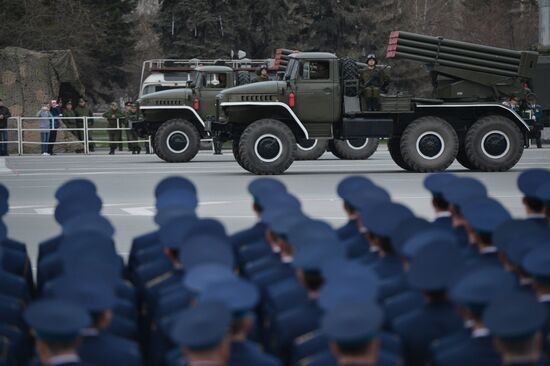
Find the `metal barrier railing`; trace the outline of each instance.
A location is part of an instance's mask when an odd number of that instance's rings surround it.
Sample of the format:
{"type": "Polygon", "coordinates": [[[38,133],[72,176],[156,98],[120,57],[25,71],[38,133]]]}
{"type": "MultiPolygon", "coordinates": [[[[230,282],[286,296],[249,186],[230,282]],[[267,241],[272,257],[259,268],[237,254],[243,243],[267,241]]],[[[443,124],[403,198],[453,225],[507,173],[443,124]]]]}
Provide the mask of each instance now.
{"type": "Polygon", "coordinates": [[[20,136],[20,121],[18,117],[11,117],[7,119],[7,128],[0,129],[0,132],[4,132],[0,138],[0,144],[6,144],[6,152],[11,144],[17,144],[18,155],[21,155],[20,136]],[[10,132],[16,132],[17,136],[17,140],[10,140],[10,132]],[[10,127],[10,123],[12,126],[15,122],[16,128],[10,127]]]}
{"type": "Polygon", "coordinates": [[[25,145],[44,145],[48,146],[53,145],[71,145],[78,144],[82,145],[82,150],[85,155],[90,153],[90,144],[107,144],[112,146],[112,144],[140,144],[145,143],[148,145],[149,151],[153,151],[151,138],[145,139],[138,139],[124,140],[122,134],[119,140],[114,140],[92,139],[93,133],[101,131],[121,131],[132,131],[121,122],[125,119],[116,119],[116,127],[109,127],[108,122],[106,127],[98,126],[102,123],[98,123],[95,127],[90,127],[90,125],[94,126],[96,121],[102,122],[107,120],[102,117],[95,116],[93,117],[12,117],[8,119],[8,128],[4,129],[0,129],[0,132],[4,131],[8,134],[7,141],[0,140],[0,144],[4,143],[8,145],[13,144],[17,144],[17,151],[18,155],[23,155],[25,145]],[[52,131],[73,133],[75,140],[58,141],[59,136],[57,136],[55,141],[50,142],[48,137],[48,141],[42,141],[40,135],[32,139],[27,139],[26,133],[41,133],[46,132],[51,133],[52,131]],[[69,127],[62,121],[70,121],[83,127],[69,127]],[[16,132],[17,140],[9,139],[10,132],[16,132]],[[59,120],[59,127],[55,129],[54,119],[59,120]],[[48,128],[44,128],[44,118],[47,118],[48,128]],[[10,127],[10,121],[13,126],[15,122],[16,128],[10,127]]]}

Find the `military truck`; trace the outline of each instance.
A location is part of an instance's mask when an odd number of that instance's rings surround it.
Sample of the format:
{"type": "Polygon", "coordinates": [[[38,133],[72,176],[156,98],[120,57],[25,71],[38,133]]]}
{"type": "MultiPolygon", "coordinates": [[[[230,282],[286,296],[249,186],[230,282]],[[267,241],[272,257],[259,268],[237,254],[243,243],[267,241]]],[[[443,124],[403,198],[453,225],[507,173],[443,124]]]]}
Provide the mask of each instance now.
{"type": "MultiPolygon", "coordinates": [[[[143,68],[153,72],[145,78],[142,76],[142,94],[137,102],[139,111],[139,121],[132,121],[132,128],[142,137],[152,136],[152,143],[156,154],[162,159],[168,162],[185,162],[194,158],[200,147],[200,140],[209,140],[215,137],[225,141],[232,138],[219,131],[212,133],[207,127],[207,121],[215,117],[215,107],[216,95],[225,88],[249,83],[252,75],[256,70],[253,66],[258,64],[259,59],[251,63],[245,60],[233,61],[229,66],[195,66],[191,60],[153,60],[143,68]]],[[[304,140],[298,145],[295,159],[312,160],[319,158],[327,149],[328,141],[318,140],[304,140]]],[[[372,139],[367,144],[364,139],[345,141],[354,154],[340,154],[339,158],[367,158],[375,151],[378,141],[372,139]]],[[[277,49],[275,58],[267,64],[272,78],[277,78],[276,73],[287,68],[288,56],[294,51],[286,49],[277,49]]],[[[338,154],[339,149],[332,149],[338,154]]]]}
{"type": "Polygon", "coordinates": [[[445,170],[455,159],[468,169],[483,171],[506,171],[513,167],[521,157],[530,130],[525,120],[513,110],[502,105],[501,100],[512,95],[524,96],[528,91],[525,86],[533,76],[538,56],[537,52],[509,50],[406,32],[391,32],[387,57],[416,61],[426,64],[433,80],[433,98],[418,98],[404,92],[391,95],[381,95],[379,111],[365,111],[362,105],[357,63],[348,59],[340,59],[332,53],[312,52],[296,53],[291,56],[283,81],[277,81],[241,86],[224,90],[217,97],[216,118],[211,127],[213,131],[222,130],[233,139],[236,159],[243,168],[255,174],[281,174],[290,167],[294,159],[296,142],[314,139],[335,141],[338,149],[343,148],[344,153],[351,153],[342,141],[355,139],[388,138],[388,147],[392,158],[398,166],[408,171],[425,172],[445,170]]]}

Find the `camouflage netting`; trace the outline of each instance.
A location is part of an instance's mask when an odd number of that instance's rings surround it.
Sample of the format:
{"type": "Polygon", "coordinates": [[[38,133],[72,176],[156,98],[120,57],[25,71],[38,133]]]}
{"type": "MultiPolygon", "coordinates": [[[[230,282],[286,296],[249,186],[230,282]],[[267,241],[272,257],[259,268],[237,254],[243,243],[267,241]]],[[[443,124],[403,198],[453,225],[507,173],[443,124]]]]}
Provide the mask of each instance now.
{"type": "MultiPolygon", "coordinates": [[[[70,50],[64,50],[44,52],[39,52],[13,47],[8,47],[0,50],[0,97],[4,100],[4,104],[9,108],[13,116],[25,116],[31,117],[35,116],[43,103],[55,98],[72,99],[84,94],[84,88],[79,78],[79,73],[70,50]]],[[[25,141],[39,142],[39,132],[30,131],[25,133],[25,141]]],[[[74,139],[71,133],[59,131],[57,141],[70,141],[74,139]]],[[[78,144],[60,145],[55,147],[55,151],[64,151],[76,149],[78,144]]],[[[38,121],[25,121],[23,128],[38,128],[38,121]]],[[[25,145],[24,152],[35,152],[39,149],[38,145],[25,145]]],[[[16,138],[13,131],[10,135],[10,140],[15,140],[16,138]]],[[[15,146],[10,146],[10,152],[16,151],[15,146]]],[[[9,127],[15,127],[15,122],[11,121],[9,127]]]]}

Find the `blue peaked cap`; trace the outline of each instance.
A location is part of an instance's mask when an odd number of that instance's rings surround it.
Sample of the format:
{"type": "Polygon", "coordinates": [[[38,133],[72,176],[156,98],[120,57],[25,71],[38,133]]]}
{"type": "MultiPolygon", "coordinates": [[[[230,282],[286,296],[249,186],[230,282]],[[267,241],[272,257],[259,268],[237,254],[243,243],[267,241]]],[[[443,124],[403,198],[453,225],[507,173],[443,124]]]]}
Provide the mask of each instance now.
{"type": "Polygon", "coordinates": [[[55,197],[60,203],[66,200],[73,200],[85,195],[97,195],[97,189],[94,183],[89,180],[85,179],[74,179],[65,183],[59,187],[55,193],[55,197]]]}
{"type": "Polygon", "coordinates": [[[228,332],[232,319],[231,311],[227,305],[219,301],[204,301],[191,308],[185,310],[178,315],[172,328],[171,336],[174,342],[179,345],[194,350],[204,350],[214,348],[224,339],[228,332]]]}
{"type": "Polygon", "coordinates": [[[191,181],[186,178],[178,176],[172,176],[164,179],[156,186],[154,194],[156,198],[160,197],[163,194],[168,191],[181,191],[181,190],[190,192],[196,196],[197,192],[195,185],[191,181]]]}
{"type": "Polygon", "coordinates": [[[367,342],[378,333],[384,318],[382,309],[373,301],[355,301],[355,302],[339,304],[327,311],[322,321],[321,330],[329,339],[341,345],[355,345],[367,342]]]}
{"type": "Polygon", "coordinates": [[[424,180],[423,184],[425,188],[433,194],[431,195],[442,195],[445,187],[457,178],[457,176],[451,173],[441,172],[440,173],[436,173],[428,175],[424,180]]]}
{"type": "Polygon", "coordinates": [[[26,322],[31,328],[35,330],[37,337],[45,341],[59,341],[76,339],[79,335],[80,331],[90,325],[91,321],[91,317],[85,309],[77,304],[59,299],[43,299],[29,305],[24,314],[24,318],[26,322]]]}
{"type": "Polygon", "coordinates": [[[459,177],[454,180],[444,187],[442,194],[444,199],[451,204],[455,206],[460,206],[468,201],[487,197],[487,189],[479,180],[469,177],[459,177]]]}
{"type": "Polygon", "coordinates": [[[517,183],[518,188],[522,192],[524,196],[532,198],[537,198],[537,191],[539,187],[550,181],[550,171],[545,169],[530,169],[525,171],[518,176],[517,183]]]}
{"type": "Polygon", "coordinates": [[[504,339],[516,340],[528,338],[540,330],[543,326],[547,317],[547,311],[543,304],[538,301],[534,294],[530,292],[517,290],[496,296],[485,310],[483,317],[483,321],[494,337],[504,339]]]}
{"type": "Polygon", "coordinates": [[[403,221],[414,217],[414,215],[410,209],[401,204],[390,202],[384,202],[369,207],[369,206],[360,209],[360,217],[361,221],[368,231],[374,234],[387,237],[390,237],[391,235],[399,225],[403,221]]]}
{"type": "Polygon", "coordinates": [[[491,198],[484,198],[476,200],[463,204],[460,209],[462,215],[465,219],[476,232],[487,233],[492,233],[499,225],[512,219],[512,217],[502,204],[491,198]]]}

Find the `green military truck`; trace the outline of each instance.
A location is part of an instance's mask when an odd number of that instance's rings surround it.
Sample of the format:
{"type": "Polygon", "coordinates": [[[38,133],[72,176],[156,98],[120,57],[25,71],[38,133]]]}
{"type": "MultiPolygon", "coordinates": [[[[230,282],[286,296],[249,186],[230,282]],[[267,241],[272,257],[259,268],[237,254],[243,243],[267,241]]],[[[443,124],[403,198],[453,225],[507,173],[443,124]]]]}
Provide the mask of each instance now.
{"type": "Polygon", "coordinates": [[[469,169],[483,171],[505,171],[513,167],[521,157],[530,132],[529,125],[517,112],[503,105],[502,100],[512,95],[523,97],[529,92],[524,86],[533,78],[538,56],[536,52],[509,50],[405,32],[391,32],[387,57],[416,61],[426,64],[433,81],[433,98],[416,98],[406,93],[381,95],[379,111],[365,111],[361,97],[357,63],[352,60],[340,59],[331,53],[308,52],[292,54],[283,80],[242,86],[224,90],[217,97],[216,119],[212,125],[212,131],[221,131],[233,139],[235,157],[243,168],[255,174],[281,174],[290,167],[294,159],[297,141],[320,140],[333,140],[335,148],[350,153],[343,141],[357,139],[388,138],[388,146],[391,156],[397,165],[406,170],[418,172],[444,171],[455,159],[469,169]]]}
{"type": "MultiPolygon", "coordinates": [[[[137,102],[139,110],[138,120],[132,122],[132,127],[141,138],[151,136],[155,153],[162,159],[168,162],[186,162],[194,158],[200,149],[200,140],[209,140],[215,137],[226,141],[232,137],[220,131],[211,132],[207,126],[209,120],[215,118],[216,96],[219,92],[227,88],[250,83],[258,65],[267,64],[271,79],[277,79],[277,73],[284,72],[292,50],[278,48],[274,59],[260,60],[218,60],[217,62],[231,66],[213,65],[214,60],[205,60],[211,65],[199,66],[202,61],[196,60],[151,60],[144,62],[140,89],[141,95],[137,102]]],[[[313,139],[299,141],[295,155],[296,160],[316,160],[329,148],[337,156],[342,159],[365,159],[371,156],[378,146],[378,139],[359,138],[345,141],[333,141],[313,139]]]]}

